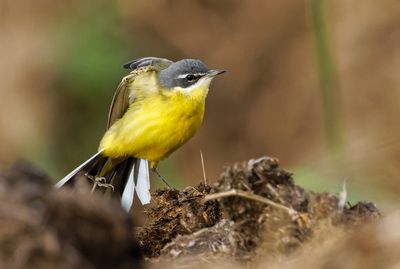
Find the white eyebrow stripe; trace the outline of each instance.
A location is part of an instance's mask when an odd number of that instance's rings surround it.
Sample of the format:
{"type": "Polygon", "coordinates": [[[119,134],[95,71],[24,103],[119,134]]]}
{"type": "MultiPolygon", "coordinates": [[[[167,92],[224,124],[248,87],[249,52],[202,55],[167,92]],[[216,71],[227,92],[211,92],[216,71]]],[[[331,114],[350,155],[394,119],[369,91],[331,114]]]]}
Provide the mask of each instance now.
{"type": "Polygon", "coordinates": [[[177,78],[184,78],[188,75],[190,74],[196,76],[202,77],[203,76],[207,74],[205,73],[192,73],[194,74],[190,73],[187,73],[179,75],[178,74],[177,78]]]}
{"type": "Polygon", "coordinates": [[[182,74],[177,76],[177,78],[183,78],[187,76],[189,74],[185,73],[187,74],[182,74]]]}

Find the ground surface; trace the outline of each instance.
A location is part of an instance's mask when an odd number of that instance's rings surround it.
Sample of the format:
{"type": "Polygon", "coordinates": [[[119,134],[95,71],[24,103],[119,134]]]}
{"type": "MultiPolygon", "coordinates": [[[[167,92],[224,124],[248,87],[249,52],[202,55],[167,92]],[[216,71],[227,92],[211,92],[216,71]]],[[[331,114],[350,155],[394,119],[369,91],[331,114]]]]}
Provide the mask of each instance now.
{"type": "MultiPolygon", "coordinates": [[[[353,237],[356,230],[361,229],[369,237],[376,236],[382,217],[374,204],[366,202],[350,205],[345,203],[345,192],[338,197],[328,193],[314,193],[303,189],[295,184],[291,173],[280,168],[276,159],[266,157],[225,168],[219,180],[214,185],[207,185],[203,182],[194,187],[188,187],[180,191],[175,189],[157,190],[153,195],[152,204],[144,208],[147,220],[143,227],[135,227],[133,218],[121,209],[117,201],[112,201],[99,195],[91,195],[89,189],[83,182],[72,189],[54,190],[45,175],[26,163],[19,162],[0,176],[0,268],[129,268],[148,267],[159,268],[169,265],[173,268],[198,268],[205,264],[215,266],[228,263],[238,266],[261,266],[267,263],[272,268],[284,262],[286,267],[290,268],[290,261],[301,259],[304,264],[308,262],[305,248],[316,254],[319,249],[321,257],[331,257],[330,253],[340,250],[326,247],[333,239],[341,241],[332,245],[339,245],[353,237]],[[372,227],[364,228],[368,222],[372,227]]],[[[321,268],[327,264],[310,264],[308,268],[321,268]]],[[[375,241],[385,245],[383,238],[377,237],[375,241]]],[[[358,244],[356,238],[344,245],[358,244]]],[[[360,255],[364,255],[365,248],[359,247],[360,255]]],[[[338,264],[335,268],[343,268],[343,264],[338,264]]]]}

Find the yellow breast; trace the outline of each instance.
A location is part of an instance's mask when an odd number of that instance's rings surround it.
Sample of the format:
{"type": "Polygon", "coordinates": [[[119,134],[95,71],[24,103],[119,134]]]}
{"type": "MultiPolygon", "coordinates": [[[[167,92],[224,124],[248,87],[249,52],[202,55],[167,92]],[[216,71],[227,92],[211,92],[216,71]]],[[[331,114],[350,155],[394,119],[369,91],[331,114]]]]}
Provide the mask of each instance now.
{"type": "Polygon", "coordinates": [[[202,123],[205,109],[205,98],[208,91],[208,87],[195,89],[188,93],[184,93],[177,91],[165,90],[161,90],[154,93],[134,102],[121,119],[114,123],[112,127],[105,134],[100,144],[100,149],[104,149],[104,154],[113,158],[125,156],[132,156],[142,158],[151,161],[155,163],[167,157],[194,135],[202,123]]]}

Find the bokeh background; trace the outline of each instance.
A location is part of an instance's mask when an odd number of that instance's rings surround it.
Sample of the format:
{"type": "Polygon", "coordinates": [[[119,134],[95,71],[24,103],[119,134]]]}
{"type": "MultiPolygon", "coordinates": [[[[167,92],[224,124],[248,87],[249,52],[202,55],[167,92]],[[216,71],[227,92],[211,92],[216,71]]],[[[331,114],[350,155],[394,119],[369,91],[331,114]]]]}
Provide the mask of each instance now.
{"type": "Polygon", "coordinates": [[[203,179],[199,150],[203,152],[208,181],[217,179],[224,165],[267,155],[279,158],[281,165],[295,173],[296,182],[310,189],[339,192],[345,179],[350,200],[372,200],[385,211],[397,207],[400,188],[400,90],[400,2],[396,0],[333,1],[313,0],[301,1],[295,0],[277,1],[201,0],[183,1],[173,0],[133,1],[129,0],[67,1],[61,2],[46,0],[26,1],[0,0],[0,168],[8,165],[18,158],[28,159],[40,166],[56,180],[94,153],[105,130],[108,107],[117,84],[127,72],[120,66],[129,60],[145,56],[158,56],[177,60],[183,58],[200,58],[212,68],[227,69],[227,73],[214,81],[208,99],[204,126],[193,139],[160,166],[161,172],[179,188],[203,179]]]}

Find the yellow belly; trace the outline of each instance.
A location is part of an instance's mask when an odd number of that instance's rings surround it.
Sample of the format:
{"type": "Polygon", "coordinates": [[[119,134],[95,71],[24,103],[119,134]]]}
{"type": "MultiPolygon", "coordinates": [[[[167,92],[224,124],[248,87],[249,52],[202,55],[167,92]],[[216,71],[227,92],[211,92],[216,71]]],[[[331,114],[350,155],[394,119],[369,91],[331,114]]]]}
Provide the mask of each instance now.
{"type": "Polygon", "coordinates": [[[106,132],[100,144],[100,149],[104,151],[104,155],[114,158],[129,156],[137,157],[148,160],[155,164],[159,161],[167,157],[195,134],[203,121],[204,111],[204,93],[200,91],[197,95],[189,96],[181,93],[155,94],[141,100],[135,101],[121,119],[114,123],[112,127],[106,132]]]}

